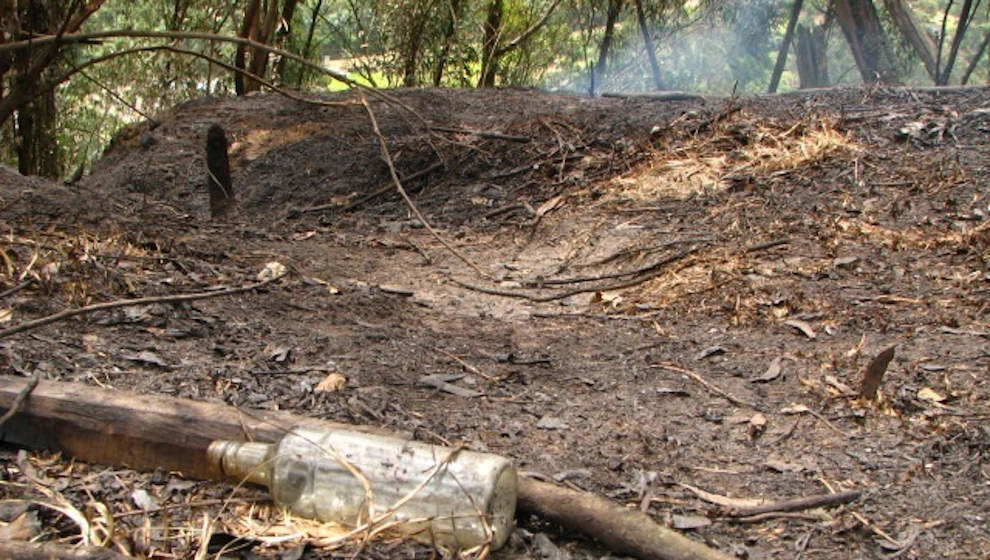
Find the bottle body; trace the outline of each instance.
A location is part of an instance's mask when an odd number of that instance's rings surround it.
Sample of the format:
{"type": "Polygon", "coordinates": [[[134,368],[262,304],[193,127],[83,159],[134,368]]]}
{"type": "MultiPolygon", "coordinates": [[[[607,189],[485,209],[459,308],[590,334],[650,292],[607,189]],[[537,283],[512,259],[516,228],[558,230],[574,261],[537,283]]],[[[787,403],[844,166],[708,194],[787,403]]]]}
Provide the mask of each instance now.
{"type": "Polygon", "coordinates": [[[505,542],[513,524],[517,492],[516,472],[510,461],[499,456],[344,430],[319,431],[306,428],[294,428],[275,445],[215,441],[210,456],[226,475],[267,485],[274,501],[302,517],[357,526],[387,514],[382,523],[397,523],[395,530],[422,540],[454,548],[468,548],[487,542],[497,549],[505,542]]]}

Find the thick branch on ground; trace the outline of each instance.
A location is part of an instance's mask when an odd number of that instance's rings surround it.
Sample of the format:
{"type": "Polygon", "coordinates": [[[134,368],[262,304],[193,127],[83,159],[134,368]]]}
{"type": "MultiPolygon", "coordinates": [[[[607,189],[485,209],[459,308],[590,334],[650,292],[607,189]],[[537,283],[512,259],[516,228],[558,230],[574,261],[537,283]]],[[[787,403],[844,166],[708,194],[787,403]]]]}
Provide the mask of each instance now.
{"type": "Polygon", "coordinates": [[[862,493],[858,491],[845,491],[836,493],[792,499],[745,508],[740,508],[730,513],[734,516],[744,517],[773,512],[788,512],[845,504],[858,499],[862,493]]]}
{"type": "Polygon", "coordinates": [[[576,491],[520,476],[518,507],[520,511],[533,513],[566,527],[592,536],[617,553],[645,559],[684,560],[730,560],[730,556],[687,538],[668,528],[658,524],[647,515],[637,510],[625,508],[597,495],[576,491]]]}

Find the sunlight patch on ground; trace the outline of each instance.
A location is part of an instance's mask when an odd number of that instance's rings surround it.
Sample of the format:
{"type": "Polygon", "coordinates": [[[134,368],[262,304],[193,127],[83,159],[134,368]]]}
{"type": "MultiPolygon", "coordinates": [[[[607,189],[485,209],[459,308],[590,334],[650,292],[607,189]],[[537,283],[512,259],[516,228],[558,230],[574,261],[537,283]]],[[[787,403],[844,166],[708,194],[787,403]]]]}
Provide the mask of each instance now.
{"type": "Polygon", "coordinates": [[[737,181],[747,182],[752,177],[788,171],[816,164],[838,155],[862,150],[846,135],[836,130],[826,121],[800,123],[783,131],[767,125],[753,125],[751,129],[719,133],[713,136],[701,137],[671,153],[659,148],[650,163],[632,173],[614,180],[615,192],[623,198],[643,201],[666,197],[682,199],[702,193],[724,190],[737,181]]]}

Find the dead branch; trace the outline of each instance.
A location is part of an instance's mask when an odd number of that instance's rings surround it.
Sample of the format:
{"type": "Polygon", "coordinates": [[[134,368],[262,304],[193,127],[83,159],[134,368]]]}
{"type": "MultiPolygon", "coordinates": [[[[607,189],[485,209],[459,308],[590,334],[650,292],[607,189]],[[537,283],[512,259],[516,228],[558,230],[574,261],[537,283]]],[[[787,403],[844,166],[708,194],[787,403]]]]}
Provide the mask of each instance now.
{"type": "Polygon", "coordinates": [[[396,170],[386,142],[378,124],[375,114],[361,91],[360,99],[368,114],[374,133],[378,140],[382,156],[388,167],[391,179],[394,185],[411,210],[429,232],[454,255],[484,278],[490,278],[490,275],[454,247],[430,225],[403,187],[396,170]]]}
{"type": "Polygon", "coordinates": [[[841,492],[793,499],[770,503],[752,507],[740,508],[730,512],[730,516],[745,517],[774,512],[789,512],[849,503],[858,499],[862,493],[858,491],[844,491],[841,492]]]}
{"type": "MultiPolygon", "coordinates": [[[[659,276],[663,271],[664,266],[682,258],[698,250],[698,248],[692,248],[669,257],[633,273],[641,275],[626,282],[615,283],[610,285],[581,288],[555,294],[540,296],[520,292],[490,288],[474,285],[451,277],[451,281],[464,288],[492,295],[524,299],[532,302],[541,303],[551,302],[586,293],[612,291],[636,286],[659,276]]],[[[605,275],[601,278],[625,276],[626,272],[615,275],[605,275]]],[[[590,281],[589,279],[578,281],[590,281]]],[[[538,286],[539,282],[533,284],[538,286]]]]}
{"type": "MultiPolygon", "coordinates": [[[[393,184],[388,184],[374,192],[367,195],[343,207],[341,211],[350,211],[357,207],[366,203],[371,200],[388,192],[393,188],[393,184]]],[[[433,171],[445,167],[444,162],[438,161],[426,168],[420,170],[400,179],[401,183],[405,183],[428,174],[433,171]]],[[[320,208],[322,210],[328,208],[320,208]]],[[[406,191],[411,192],[411,189],[406,191]]]]}
{"type": "Polygon", "coordinates": [[[790,243],[790,239],[779,239],[749,246],[744,251],[748,253],[767,249],[772,248],[777,246],[786,245],[790,243]]]}
{"type": "MultiPolygon", "coordinates": [[[[373,96],[400,107],[414,116],[425,126],[429,126],[425,118],[414,109],[397,98],[382,91],[359,84],[340,72],[320,65],[293,53],[243,37],[236,37],[204,32],[109,30],[100,32],[84,33],[68,33],[60,35],[39,35],[26,40],[9,42],[0,44],[0,52],[32,48],[52,43],[56,45],[89,43],[95,40],[118,37],[169,39],[188,39],[227,42],[248,46],[268,52],[296,62],[304,66],[318,71],[355,89],[367,92],[373,96]]],[[[0,99],[0,122],[4,122],[21,104],[29,100],[18,99],[12,94],[0,99]]],[[[48,85],[53,88],[57,83],[48,85]]]]}
{"type": "Polygon", "coordinates": [[[131,556],[126,556],[107,548],[94,546],[72,547],[51,543],[33,543],[11,540],[2,540],[0,544],[0,556],[9,560],[133,560],[131,556]]]}
{"type": "Polygon", "coordinates": [[[520,143],[527,143],[531,141],[531,138],[527,136],[517,136],[498,133],[474,130],[443,126],[435,125],[428,127],[434,131],[462,134],[466,134],[485,138],[501,140],[520,143]]]}
{"type": "Polygon", "coordinates": [[[573,284],[621,278],[644,275],[655,271],[659,268],[671,263],[682,259],[698,251],[701,247],[692,247],[651,264],[631,271],[611,273],[593,276],[556,279],[544,279],[524,282],[524,285],[531,287],[541,287],[547,285],[558,285],[573,284]]]}
{"type": "Polygon", "coordinates": [[[604,498],[590,493],[581,492],[542,482],[526,477],[519,477],[519,511],[533,513],[571,529],[593,536],[611,550],[620,554],[646,559],[683,560],[729,560],[730,556],[687,538],[676,532],[655,522],[651,517],[637,510],[627,509],[604,498]]]}
{"type": "Polygon", "coordinates": [[[690,377],[705,387],[710,391],[724,398],[730,402],[739,406],[743,406],[757,411],[766,412],[765,408],[755,403],[744,401],[736,397],[712,384],[696,373],[692,371],[672,363],[662,363],[658,364],[651,364],[650,367],[660,368],[684,374],[690,377]]]}
{"type": "Polygon", "coordinates": [[[242,286],[213,291],[171,295],[119,300],[86,306],[79,308],[66,310],[34,320],[27,321],[18,325],[0,331],[0,338],[53,323],[74,316],[123,307],[164,303],[175,303],[199,300],[244,292],[262,287],[278,280],[282,276],[276,276],[260,282],[242,286]]]}
{"type": "MultiPolygon", "coordinates": [[[[342,106],[353,105],[353,102],[337,102],[307,98],[281,88],[260,76],[230,64],[210,55],[187,49],[166,45],[153,45],[155,46],[139,47],[114,52],[88,60],[81,64],[74,67],[64,74],[51,81],[51,86],[57,85],[66,81],[77,73],[81,73],[86,68],[122,56],[145,52],[163,51],[200,58],[227,70],[245,75],[271,90],[287,98],[304,103],[323,106],[342,106]]],[[[149,118],[153,123],[154,119],[149,118]]],[[[116,94],[110,93],[116,97],[116,94]]]]}

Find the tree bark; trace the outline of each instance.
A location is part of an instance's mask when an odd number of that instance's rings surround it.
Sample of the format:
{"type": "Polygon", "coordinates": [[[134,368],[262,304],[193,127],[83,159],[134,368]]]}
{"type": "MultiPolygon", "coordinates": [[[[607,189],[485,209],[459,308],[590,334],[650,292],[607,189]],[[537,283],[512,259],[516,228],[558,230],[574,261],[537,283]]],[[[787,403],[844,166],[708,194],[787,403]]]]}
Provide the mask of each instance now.
{"type": "Polygon", "coordinates": [[[449,58],[451,48],[454,43],[456,35],[461,12],[461,4],[462,0],[449,0],[448,7],[448,19],[444,34],[443,42],[432,77],[432,82],[435,87],[439,87],[441,85],[445,68],[449,58]]]}
{"type": "MultiPolygon", "coordinates": [[[[276,28],[274,46],[283,50],[290,50],[292,33],[292,20],[299,0],[285,0],[282,10],[279,23],[276,28]]],[[[287,59],[279,56],[274,75],[277,79],[276,81],[281,84],[285,84],[288,82],[286,74],[287,59]]]]}
{"type": "Polygon", "coordinates": [[[815,26],[810,30],[799,23],[797,31],[796,55],[799,79],[801,89],[828,87],[830,83],[827,66],[827,54],[825,40],[825,26],[815,26]]]}
{"type": "MultiPolygon", "coordinates": [[[[246,39],[254,40],[258,23],[258,14],[260,7],[260,0],[249,0],[244,12],[244,19],[241,26],[240,37],[246,39]]],[[[238,44],[235,54],[234,64],[239,70],[248,71],[246,56],[249,47],[245,44],[238,44]]],[[[246,82],[245,77],[242,72],[235,72],[234,76],[235,88],[235,93],[239,96],[248,93],[248,86],[246,82]]]]}
{"type": "Polygon", "coordinates": [[[502,18],[504,6],[504,0],[490,0],[486,20],[483,27],[484,35],[482,47],[481,70],[478,86],[486,88],[494,87],[497,68],[497,59],[496,55],[500,36],[502,31],[502,18]]]}
{"type": "Polygon", "coordinates": [[[926,32],[918,24],[910,7],[902,0],[884,0],[884,5],[901,34],[911,45],[913,50],[921,60],[933,81],[937,79],[936,49],[935,44],[926,32]]]}
{"type": "Polygon", "coordinates": [[[653,42],[641,0],[635,0],[635,6],[637,14],[637,19],[643,39],[645,48],[649,59],[653,81],[656,89],[661,90],[665,89],[662,79],[661,73],[656,54],[655,46],[653,42]]]}
{"type": "Polygon", "coordinates": [[[832,6],[857,65],[864,83],[896,83],[898,78],[879,17],[871,0],[833,0],[832,6]]]}
{"type": "MultiPolygon", "coordinates": [[[[964,0],[959,16],[948,58],[943,67],[939,68],[941,60],[941,47],[944,42],[944,33],[945,27],[943,18],[943,35],[940,39],[939,46],[939,56],[936,62],[936,85],[941,86],[948,85],[958,52],[962,42],[971,22],[973,4],[973,0],[964,0]]],[[[950,1],[945,10],[945,17],[948,17],[948,11],[953,7],[950,1]]]]}
{"type": "Polygon", "coordinates": [[[623,4],[623,0],[609,0],[609,4],[607,9],[605,29],[599,48],[598,59],[593,74],[590,94],[594,97],[601,89],[607,69],[607,60],[614,38],[614,32],[623,4]]]}
{"type": "MultiPolygon", "coordinates": [[[[320,11],[322,7],[323,0],[317,0],[316,6],[313,10],[304,45],[302,54],[302,58],[309,59],[311,53],[314,34],[320,11]]],[[[305,79],[308,72],[305,68],[300,68],[296,83],[297,87],[301,87],[305,79]]]]}
{"type": "Polygon", "coordinates": [[[772,74],[768,91],[770,93],[776,93],[786,62],[791,43],[803,4],[803,0],[794,0],[789,21],[782,42],[772,74]]]}

